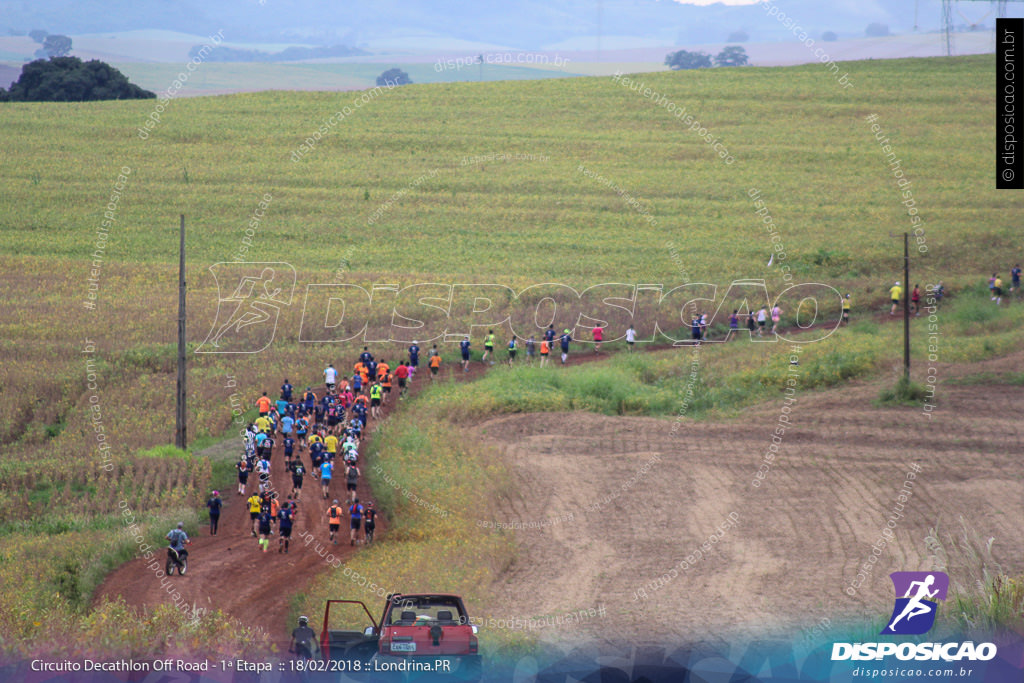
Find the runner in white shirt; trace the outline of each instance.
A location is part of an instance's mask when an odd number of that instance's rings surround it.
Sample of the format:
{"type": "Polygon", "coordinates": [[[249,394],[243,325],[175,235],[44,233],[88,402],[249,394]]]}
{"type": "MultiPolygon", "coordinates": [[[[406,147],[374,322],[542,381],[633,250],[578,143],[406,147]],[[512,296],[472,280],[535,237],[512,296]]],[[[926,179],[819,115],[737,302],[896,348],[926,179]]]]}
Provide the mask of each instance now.
{"type": "Polygon", "coordinates": [[[324,371],[325,383],[329,391],[333,391],[335,384],[336,384],[337,372],[331,363],[324,371]]]}
{"type": "Polygon", "coordinates": [[[628,351],[632,353],[635,342],[636,336],[636,332],[633,325],[630,325],[626,332],[626,340],[628,347],[628,351]]]}

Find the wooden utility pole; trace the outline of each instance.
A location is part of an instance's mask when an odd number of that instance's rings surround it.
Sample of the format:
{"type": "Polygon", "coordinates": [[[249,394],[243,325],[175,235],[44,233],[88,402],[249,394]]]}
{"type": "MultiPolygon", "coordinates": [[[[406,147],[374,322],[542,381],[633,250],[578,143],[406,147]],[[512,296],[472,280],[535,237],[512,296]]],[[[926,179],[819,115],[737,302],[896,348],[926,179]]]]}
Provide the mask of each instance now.
{"type": "Polygon", "coordinates": [[[184,450],[187,446],[186,407],[186,291],[185,268],[185,217],[182,213],[180,220],[179,273],[178,343],[177,381],[176,404],[176,421],[175,444],[177,448],[184,450]]]}
{"type": "Polygon", "coordinates": [[[905,232],[904,235],[904,377],[909,383],[910,377],[910,308],[909,310],[910,296],[909,261],[909,233],[905,232]]]}

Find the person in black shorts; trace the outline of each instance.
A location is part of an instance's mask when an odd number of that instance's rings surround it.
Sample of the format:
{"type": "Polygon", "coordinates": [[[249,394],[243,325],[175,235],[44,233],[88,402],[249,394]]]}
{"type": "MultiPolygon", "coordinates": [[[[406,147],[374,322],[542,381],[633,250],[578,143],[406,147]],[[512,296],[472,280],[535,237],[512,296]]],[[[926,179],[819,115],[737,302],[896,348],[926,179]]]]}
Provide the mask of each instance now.
{"type": "Polygon", "coordinates": [[[364,510],[363,506],[359,503],[359,499],[355,498],[350,506],[349,512],[351,521],[350,526],[350,545],[355,545],[359,540],[358,536],[362,523],[362,519],[364,510]]]}
{"type": "Polygon", "coordinates": [[[288,553],[289,545],[289,540],[291,535],[293,519],[293,511],[290,503],[285,503],[278,515],[279,544],[278,553],[288,553]]]}
{"type": "Polygon", "coordinates": [[[337,499],[334,499],[330,508],[328,508],[327,514],[329,525],[329,531],[330,533],[329,540],[336,544],[337,542],[335,538],[340,526],[343,513],[343,508],[340,507],[337,499]]]}
{"type": "Polygon", "coordinates": [[[259,536],[258,543],[261,546],[264,553],[268,552],[269,542],[269,537],[271,534],[271,526],[273,519],[270,512],[269,507],[265,507],[257,516],[257,523],[259,536]]]}
{"type": "Polygon", "coordinates": [[[358,502],[356,495],[358,480],[360,472],[357,466],[351,463],[346,470],[346,486],[348,493],[348,500],[355,502],[358,502]]]}
{"type": "Polygon", "coordinates": [[[302,489],[305,472],[304,466],[300,458],[292,461],[290,468],[293,486],[292,495],[296,499],[300,498],[302,489]]]}
{"type": "Polygon", "coordinates": [[[364,512],[364,525],[366,544],[372,543],[375,529],[375,522],[376,512],[373,501],[369,501],[364,512]]]}
{"type": "Polygon", "coordinates": [[[214,490],[211,496],[206,503],[210,521],[210,535],[216,535],[218,530],[219,519],[221,512],[222,502],[218,491],[214,490]]]}
{"type": "Polygon", "coordinates": [[[250,468],[247,459],[243,456],[236,465],[236,468],[238,472],[238,495],[245,495],[250,468]]]}

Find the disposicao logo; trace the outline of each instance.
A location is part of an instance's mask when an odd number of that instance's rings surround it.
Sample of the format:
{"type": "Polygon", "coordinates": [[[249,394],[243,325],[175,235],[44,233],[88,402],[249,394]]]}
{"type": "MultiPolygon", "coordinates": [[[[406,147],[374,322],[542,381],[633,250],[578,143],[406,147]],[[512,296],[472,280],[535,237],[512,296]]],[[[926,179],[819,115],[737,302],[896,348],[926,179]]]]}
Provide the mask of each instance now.
{"type": "MultiPolygon", "coordinates": [[[[928,632],[934,624],[939,601],[944,601],[948,596],[949,576],[942,572],[895,572],[889,575],[894,585],[896,596],[892,613],[881,635],[919,635],[928,632]]],[[[976,646],[972,641],[960,643],[908,642],[833,643],[832,661],[851,660],[879,660],[892,655],[900,660],[935,661],[988,661],[997,655],[996,645],[992,643],[982,643],[976,646]]]]}
{"type": "Polygon", "coordinates": [[[920,635],[930,630],[934,624],[937,608],[937,600],[946,600],[949,583],[948,575],[942,572],[893,572],[890,577],[894,585],[896,598],[893,611],[887,626],[880,633],[884,635],[898,634],[903,635],[920,635]]]}

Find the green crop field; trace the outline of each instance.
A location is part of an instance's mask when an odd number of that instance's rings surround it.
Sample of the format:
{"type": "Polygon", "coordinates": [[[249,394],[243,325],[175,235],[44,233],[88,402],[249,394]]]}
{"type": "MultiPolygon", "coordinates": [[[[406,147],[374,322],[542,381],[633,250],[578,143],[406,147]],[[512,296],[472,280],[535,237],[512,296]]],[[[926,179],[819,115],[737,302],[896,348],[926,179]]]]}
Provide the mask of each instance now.
{"type": "MultiPolygon", "coordinates": [[[[416,85],[365,93],[279,92],[152,101],[0,105],[4,173],[0,175],[0,286],[6,311],[0,320],[0,381],[7,409],[0,414],[0,506],[10,513],[0,527],[0,649],[29,653],[47,633],[74,651],[80,624],[99,629],[88,596],[111,563],[127,555],[116,506],[123,498],[158,527],[170,515],[194,507],[214,476],[207,461],[150,448],[172,442],[178,215],[187,215],[191,348],[205,340],[217,308],[217,289],[208,267],[227,260],[288,262],[297,272],[296,298],[271,347],[256,356],[192,355],[188,431],[210,443],[231,425],[232,392],[250,400],[284,375],[314,381],[326,361],[351,355],[351,347],[297,342],[304,286],[314,283],[498,283],[518,290],[537,283],[561,283],[580,289],[603,283],[718,284],[746,278],[764,279],[773,295],[792,282],[823,282],[854,293],[858,313],[882,312],[887,286],[902,273],[902,232],[921,227],[911,260],[919,281],[972,289],[993,270],[1007,271],[1020,248],[1019,225],[1024,198],[994,189],[993,57],[845,63],[855,87],[842,89],[823,67],[720,69],[635,76],[693,118],[735,160],[727,164],[701,135],[652,98],[607,78],[416,85]],[[886,134],[912,190],[913,208],[905,200],[867,116],[886,134]],[[779,235],[774,243],[749,193],[757,188],[779,235]],[[96,439],[97,411],[110,441],[101,449],[96,439]],[[31,558],[34,574],[15,571],[31,558]],[[57,541],[39,547],[44,532],[57,541]]],[[[670,356],[653,354],[648,366],[615,365],[622,393],[612,401],[589,400],[602,393],[602,378],[581,374],[577,385],[554,387],[560,406],[624,414],[669,414],[678,394],[670,356]],[[633,381],[656,386],[653,392],[636,392],[633,381]]],[[[820,387],[874,372],[895,353],[895,337],[863,333],[819,353],[820,387]]],[[[718,404],[702,403],[698,413],[741,406],[738,394],[771,384],[770,370],[731,365],[727,354],[715,351],[709,360],[718,404]]],[[[1012,350],[1016,316],[973,321],[961,313],[964,340],[950,361],[987,357],[1012,350]]],[[[484,414],[536,406],[536,395],[510,395],[501,377],[466,394],[468,405],[484,414]]],[[[237,652],[247,635],[181,624],[174,626],[225,652],[237,652]]],[[[459,535],[440,540],[406,529],[420,559],[455,550],[459,535]]],[[[439,392],[415,416],[435,407],[450,417],[457,398],[439,392]]],[[[506,562],[510,548],[496,543],[482,562],[506,562]]],[[[108,604],[102,618],[147,619],[108,604]]],[[[107,644],[120,652],[137,651],[127,635],[107,644]]],[[[456,579],[467,587],[480,578],[467,570],[456,579]]],[[[150,85],[166,75],[152,66],[150,85]]],[[[487,483],[468,474],[462,486],[487,483]]],[[[226,77],[210,65],[209,80],[226,77]]]]}

